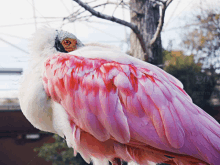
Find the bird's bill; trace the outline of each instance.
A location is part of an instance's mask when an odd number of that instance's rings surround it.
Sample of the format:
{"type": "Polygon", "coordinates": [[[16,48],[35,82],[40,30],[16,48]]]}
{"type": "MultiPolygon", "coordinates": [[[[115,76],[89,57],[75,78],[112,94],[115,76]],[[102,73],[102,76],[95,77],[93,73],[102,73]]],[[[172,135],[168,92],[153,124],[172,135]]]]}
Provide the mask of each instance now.
{"type": "Polygon", "coordinates": [[[61,42],[61,43],[66,51],[69,52],[73,51],[77,49],[77,40],[76,39],[66,38],[61,42]]]}

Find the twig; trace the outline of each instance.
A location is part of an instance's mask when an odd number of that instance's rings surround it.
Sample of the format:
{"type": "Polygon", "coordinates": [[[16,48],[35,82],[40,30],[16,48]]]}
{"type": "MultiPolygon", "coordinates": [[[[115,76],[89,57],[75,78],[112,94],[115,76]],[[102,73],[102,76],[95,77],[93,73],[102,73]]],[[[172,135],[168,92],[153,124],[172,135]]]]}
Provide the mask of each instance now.
{"type": "Polygon", "coordinates": [[[159,23],[157,27],[156,31],[153,37],[150,42],[150,46],[152,46],[155,42],[159,35],[162,30],[162,29],[164,22],[165,13],[166,9],[173,0],[161,1],[163,0],[158,0],[154,2],[158,3],[157,4],[161,6],[162,10],[162,11],[161,15],[159,19],[159,23]]]}
{"type": "MultiPolygon", "coordinates": [[[[73,19],[74,21],[79,19],[79,17],[76,17],[82,14],[88,10],[84,10],[80,12],[79,11],[83,8],[81,8],[79,9],[73,13],[69,16],[68,17],[64,17],[64,20],[67,19],[73,22],[73,19]],[[75,17],[75,19],[71,18],[71,17],[75,17]]],[[[106,2],[106,3],[95,5],[97,6],[92,6],[93,9],[96,8],[103,6],[105,7],[106,5],[111,4],[116,4],[118,3],[110,2],[106,2]]]]}
{"type": "Polygon", "coordinates": [[[28,52],[17,46],[1,38],[0,39],[0,40],[8,44],[8,45],[12,45],[10,46],[14,47],[27,54],[30,54],[28,52]]]}
{"type": "Polygon", "coordinates": [[[90,12],[93,15],[100,18],[112,21],[112,22],[116,22],[117,23],[128,27],[131,28],[136,35],[139,40],[140,43],[144,53],[148,52],[147,51],[146,46],[144,40],[144,39],[140,33],[140,32],[137,26],[133,24],[115,17],[113,16],[106,15],[102,13],[96,11],[88,5],[84,3],[80,0],[72,0],[75,1],[77,3],[86,10],[90,12]]]}
{"type": "Polygon", "coordinates": [[[74,17],[68,18],[69,22],[75,22],[77,20],[79,21],[80,20],[80,21],[83,21],[84,18],[87,21],[87,19],[92,17],[92,15],[85,15],[86,16],[76,17],[74,18],[74,17]],[[86,19],[85,18],[86,18],[86,19]]]}
{"type": "Polygon", "coordinates": [[[86,4],[92,3],[97,1],[98,0],[93,0],[89,2],[86,2],[86,4]]]}
{"type": "Polygon", "coordinates": [[[173,0],[167,0],[166,3],[166,9],[169,5],[173,0]]]}
{"type": "Polygon", "coordinates": [[[123,3],[123,0],[121,0],[119,4],[117,4],[113,12],[112,16],[114,16],[114,14],[120,4],[123,3]]]}
{"type": "Polygon", "coordinates": [[[96,8],[102,6],[108,5],[109,4],[118,5],[120,5],[114,2],[105,2],[105,3],[94,6],[91,8],[96,8]]]}

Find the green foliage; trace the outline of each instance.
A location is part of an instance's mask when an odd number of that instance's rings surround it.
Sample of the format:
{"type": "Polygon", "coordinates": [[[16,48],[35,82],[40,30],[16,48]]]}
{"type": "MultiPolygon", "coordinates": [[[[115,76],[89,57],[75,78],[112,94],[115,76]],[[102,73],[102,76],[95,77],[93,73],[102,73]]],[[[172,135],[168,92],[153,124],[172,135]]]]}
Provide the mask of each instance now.
{"type": "Polygon", "coordinates": [[[199,63],[196,64],[194,61],[194,57],[193,55],[187,56],[184,55],[182,51],[173,51],[169,52],[165,50],[163,53],[164,55],[163,59],[163,63],[165,63],[165,68],[163,69],[167,71],[171,69],[172,69],[172,67],[180,69],[186,67],[193,67],[193,68],[196,72],[200,72],[201,70],[201,64],[199,63]]]}
{"type": "Polygon", "coordinates": [[[55,140],[55,142],[53,143],[45,143],[42,147],[33,149],[36,152],[38,152],[38,156],[43,158],[47,161],[53,162],[51,163],[54,165],[87,165],[87,164],[78,153],[76,157],[73,156],[73,149],[68,147],[64,139],[57,135],[53,135],[53,137],[55,140]]]}
{"type": "Polygon", "coordinates": [[[209,75],[205,72],[201,72],[201,64],[196,64],[193,59],[193,55],[189,56],[184,56],[182,52],[171,52],[166,51],[165,50],[164,55],[165,68],[163,69],[178,79],[183,83],[184,87],[184,89],[189,95],[192,99],[194,103],[200,107],[208,113],[213,116],[216,115],[217,111],[214,111],[212,107],[209,102],[209,100],[214,89],[215,83],[215,79],[214,74],[209,75]]]}

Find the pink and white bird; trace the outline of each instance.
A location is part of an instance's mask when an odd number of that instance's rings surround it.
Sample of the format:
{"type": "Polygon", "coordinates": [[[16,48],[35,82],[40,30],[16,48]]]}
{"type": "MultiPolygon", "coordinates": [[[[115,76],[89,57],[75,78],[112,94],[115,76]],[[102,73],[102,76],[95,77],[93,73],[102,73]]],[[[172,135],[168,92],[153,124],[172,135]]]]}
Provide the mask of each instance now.
{"type": "Polygon", "coordinates": [[[38,129],[54,133],[66,138],[68,146],[73,148],[75,153],[78,152],[88,162],[92,161],[96,165],[101,165],[108,164],[110,160],[114,165],[119,165],[121,160],[135,163],[143,165],[147,165],[153,162],[160,163],[166,163],[180,165],[220,165],[220,124],[209,115],[193,103],[191,99],[183,89],[182,83],[172,76],[161,69],[155,66],[125,54],[113,47],[96,44],[86,45],[84,46],[74,35],[64,31],[59,31],[48,28],[44,28],[39,30],[34,34],[31,45],[31,58],[29,67],[24,73],[19,92],[20,105],[23,113],[30,122],[38,129]]]}

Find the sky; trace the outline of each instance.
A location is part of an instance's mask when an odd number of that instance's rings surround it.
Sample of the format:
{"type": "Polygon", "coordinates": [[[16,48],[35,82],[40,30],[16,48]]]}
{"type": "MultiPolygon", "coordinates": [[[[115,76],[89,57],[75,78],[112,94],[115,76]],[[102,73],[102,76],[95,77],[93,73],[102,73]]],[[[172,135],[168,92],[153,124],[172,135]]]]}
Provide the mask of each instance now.
{"type": "MultiPolygon", "coordinates": [[[[71,0],[9,0],[5,1],[0,1],[0,60],[0,68],[27,68],[28,56],[28,40],[38,27],[49,26],[53,28],[62,29],[75,34],[83,43],[96,42],[115,45],[121,48],[121,50],[125,52],[129,50],[129,46],[125,39],[129,37],[130,32],[129,28],[107,21],[93,17],[90,19],[94,22],[77,21],[69,24],[67,20],[63,20],[63,18],[68,16],[73,12],[79,9],[79,6],[71,0]]],[[[161,32],[163,46],[165,49],[172,45],[172,49],[181,50],[181,38],[185,29],[179,28],[187,24],[192,13],[199,10],[200,5],[207,7],[220,6],[220,2],[217,0],[174,0],[167,9],[166,12],[164,25],[162,33],[161,32]]],[[[20,76],[16,75],[0,75],[0,90],[16,90],[18,87],[20,76]]],[[[102,8],[96,9],[104,13],[112,15],[114,9],[114,16],[129,22],[130,18],[129,11],[118,8],[115,10],[115,6],[111,5],[103,10],[102,8]]],[[[98,4],[106,1],[100,0],[96,3],[98,4]]]]}

